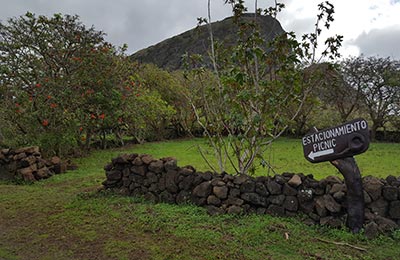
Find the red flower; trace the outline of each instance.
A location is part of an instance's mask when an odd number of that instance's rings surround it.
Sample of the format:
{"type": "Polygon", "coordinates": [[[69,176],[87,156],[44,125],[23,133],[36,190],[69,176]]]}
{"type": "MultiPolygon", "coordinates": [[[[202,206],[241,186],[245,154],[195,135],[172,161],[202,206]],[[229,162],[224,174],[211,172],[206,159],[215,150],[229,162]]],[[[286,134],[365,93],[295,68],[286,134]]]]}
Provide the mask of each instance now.
{"type": "Polygon", "coordinates": [[[92,113],[90,117],[92,118],[90,119],[95,119],[97,117],[93,114],[92,113]]]}
{"type": "Polygon", "coordinates": [[[42,121],[42,125],[45,126],[45,127],[49,125],[49,123],[47,119],[45,119],[42,121]]]}
{"type": "Polygon", "coordinates": [[[57,107],[57,104],[53,103],[52,104],[51,102],[50,107],[54,109],[55,108],[57,107]]]}
{"type": "Polygon", "coordinates": [[[140,93],[138,93],[137,92],[136,97],[139,97],[140,95],[140,93]]]}
{"type": "Polygon", "coordinates": [[[15,104],[16,107],[20,107],[20,104],[18,103],[15,104]]]}
{"type": "Polygon", "coordinates": [[[41,86],[40,82],[39,84],[38,82],[35,86],[38,88],[42,87],[41,86]]]}
{"type": "Polygon", "coordinates": [[[52,97],[49,95],[48,94],[47,99],[51,99],[52,97]]]}
{"type": "Polygon", "coordinates": [[[105,116],[105,114],[103,113],[97,117],[101,118],[100,119],[104,120],[105,116]]]}
{"type": "Polygon", "coordinates": [[[81,133],[83,131],[83,127],[80,127],[79,130],[81,133]]]}

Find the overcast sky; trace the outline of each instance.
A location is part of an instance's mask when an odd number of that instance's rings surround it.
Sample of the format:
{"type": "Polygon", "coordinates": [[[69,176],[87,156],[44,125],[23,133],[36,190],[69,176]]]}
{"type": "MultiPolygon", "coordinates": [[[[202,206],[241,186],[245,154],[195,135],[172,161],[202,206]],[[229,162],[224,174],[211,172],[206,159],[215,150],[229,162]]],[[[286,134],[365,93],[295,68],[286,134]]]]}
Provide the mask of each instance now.
{"type": "MultiPolygon", "coordinates": [[[[119,46],[125,43],[129,45],[129,54],[142,49],[197,26],[197,17],[207,17],[207,0],[83,0],[0,0],[0,20],[4,22],[11,17],[16,17],[24,14],[28,11],[38,14],[51,15],[55,13],[70,14],[76,14],[80,16],[82,22],[88,26],[93,26],[97,29],[107,33],[107,41],[119,46]]],[[[363,54],[367,56],[377,55],[383,57],[389,56],[400,60],[400,0],[331,0],[330,2],[335,5],[335,21],[326,35],[332,35],[339,34],[344,36],[344,43],[341,52],[343,56],[363,54]]],[[[317,6],[322,0],[308,0],[304,1],[282,0],[286,7],[283,12],[278,15],[278,19],[286,31],[293,31],[299,36],[305,33],[312,32],[318,11],[317,6]]],[[[231,9],[229,5],[224,5],[222,0],[212,0],[212,20],[216,21],[231,15],[231,9]]],[[[270,0],[258,0],[259,7],[265,7],[274,2],[270,0]]],[[[250,11],[254,10],[254,0],[246,0],[250,11]]]]}

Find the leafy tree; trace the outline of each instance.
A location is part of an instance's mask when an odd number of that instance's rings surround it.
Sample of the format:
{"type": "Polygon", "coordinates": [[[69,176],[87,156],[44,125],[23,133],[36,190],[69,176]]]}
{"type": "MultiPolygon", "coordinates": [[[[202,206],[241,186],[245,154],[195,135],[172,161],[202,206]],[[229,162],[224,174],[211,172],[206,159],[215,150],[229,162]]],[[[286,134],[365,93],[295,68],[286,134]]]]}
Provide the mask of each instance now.
{"type": "MultiPolygon", "coordinates": [[[[94,119],[102,119],[116,118],[120,109],[120,101],[122,82],[126,81],[127,71],[122,53],[103,39],[104,34],[92,28],[86,28],[79,20],[78,16],[63,15],[57,14],[49,18],[28,13],[24,16],[9,19],[7,24],[0,24],[0,62],[1,84],[5,93],[3,103],[11,109],[7,110],[6,120],[12,123],[18,135],[23,135],[21,144],[34,142],[50,153],[62,154],[73,148],[80,142],[80,133],[85,129],[89,138],[99,125],[94,119]]],[[[107,121],[103,120],[101,126],[107,121]]]]}
{"type": "Polygon", "coordinates": [[[384,127],[392,114],[394,114],[396,106],[399,102],[400,98],[399,62],[389,58],[369,57],[359,56],[361,57],[353,57],[345,61],[342,67],[343,75],[345,83],[353,87],[356,93],[361,92],[362,96],[362,100],[364,104],[372,122],[371,135],[371,139],[375,141],[376,132],[379,127],[384,127]]]}
{"type": "Polygon", "coordinates": [[[196,58],[197,55],[192,55],[184,57],[185,60],[189,60],[200,67],[196,68],[187,69],[182,73],[175,73],[179,80],[181,85],[185,87],[186,90],[185,99],[189,106],[186,110],[182,111],[183,113],[181,118],[185,120],[180,121],[184,126],[187,132],[191,135],[198,136],[202,136],[203,130],[204,130],[199,123],[196,116],[196,111],[203,111],[207,105],[204,101],[205,97],[204,92],[205,89],[211,88],[217,84],[217,79],[215,75],[212,71],[204,67],[198,62],[203,59],[196,58]]]}
{"type": "MultiPolygon", "coordinates": [[[[153,110],[156,112],[155,108],[159,108],[160,114],[169,115],[162,120],[158,122],[159,126],[155,128],[156,138],[162,138],[170,136],[177,137],[184,136],[188,134],[187,122],[188,118],[188,111],[190,111],[190,106],[186,98],[189,93],[187,88],[182,83],[180,79],[182,73],[178,71],[170,72],[161,69],[152,64],[142,64],[138,66],[137,73],[143,83],[150,91],[154,95],[160,95],[156,99],[160,99],[162,104],[167,104],[169,110],[171,109],[175,111],[173,114],[162,109],[167,107],[159,107],[160,104],[154,105],[153,110]],[[162,127],[160,123],[165,122],[162,127]]],[[[154,122],[150,124],[154,126],[154,122]]]]}
{"type": "MultiPolygon", "coordinates": [[[[254,163],[258,159],[265,165],[265,161],[262,156],[268,145],[285,131],[288,125],[299,113],[310,92],[303,75],[304,60],[313,65],[316,56],[314,50],[318,44],[318,37],[321,32],[318,23],[326,18],[325,28],[332,22],[333,7],[329,3],[320,5],[321,14],[317,18],[316,33],[303,37],[304,42],[297,42],[294,33],[287,33],[276,37],[272,43],[265,43],[260,36],[256,22],[245,23],[241,17],[246,10],[243,1],[239,0],[225,1],[232,5],[236,23],[239,28],[238,41],[236,45],[222,51],[213,43],[210,9],[207,22],[210,30],[211,46],[211,59],[217,80],[216,84],[203,84],[198,96],[203,104],[199,109],[193,101],[192,105],[199,124],[203,127],[206,136],[208,137],[218,162],[218,170],[224,171],[227,163],[232,165],[238,173],[252,173],[256,167],[254,163]],[[288,113],[288,107],[294,108],[288,113]]],[[[323,55],[333,58],[337,56],[337,49],[341,42],[341,37],[329,38],[323,55]]],[[[282,9],[285,5],[277,3],[275,7],[263,11],[267,14],[274,15],[282,9]]],[[[261,10],[257,10],[254,19],[261,14],[261,10]]]]}
{"type": "Polygon", "coordinates": [[[176,113],[173,107],[167,103],[157,91],[147,89],[143,89],[139,96],[131,96],[127,101],[130,107],[127,107],[128,111],[123,118],[126,125],[128,134],[136,139],[137,142],[142,143],[146,141],[152,141],[164,138],[165,129],[170,123],[172,118],[176,113]]]}
{"type": "Polygon", "coordinates": [[[125,56],[109,44],[105,44],[97,48],[92,48],[88,54],[81,61],[85,69],[79,71],[76,76],[77,80],[78,92],[72,95],[76,106],[75,113],[81,134],[84,134],[85,143],[78,142],[87,149],[89,149],[93,137],[99,139],[102,148],[106,148],[106,136],[111,133],[115,133],[121,143],[123,138],[119,135],[121,124],[121,118],[125,112],[127,104],[126,96],[135,96],[139,91],[139,81],[131,76],[134,67],[125,56]]]}

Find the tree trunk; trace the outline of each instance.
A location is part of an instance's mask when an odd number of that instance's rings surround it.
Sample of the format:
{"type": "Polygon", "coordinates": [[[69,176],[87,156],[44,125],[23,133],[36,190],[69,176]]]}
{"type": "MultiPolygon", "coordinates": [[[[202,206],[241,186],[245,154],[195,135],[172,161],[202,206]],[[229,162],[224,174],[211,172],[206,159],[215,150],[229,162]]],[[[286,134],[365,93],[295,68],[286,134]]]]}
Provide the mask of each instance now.
{"type": "Polygon", "coordinates": [[[87,131],[85,145],[85,149],[86,151],[90,151],[90,146],[92,134],[92,132],[89,128],[87,131]]]}
{"type": "Polygon", "coordinates": [[[363,189],[362,184],[360,171],[353,157],[346,157],[348,158],[338,159],[331,162],[342,174],[344,178],[347,189],[347,193],[346,197],[347,203],[347,210],[348,216],[346,225],[348,226],[353,233],[358,233],[362,229],[364,221],[364,216],[365,206],[363,189]]]}
{"type": "Polygon", "coordinates": [[[378,124],[374,122],[371,129],[371,136],[370,134],[371,141],[376,141],[376,133],[379,126],[378,124]]]}
{"type": "Polygon", "coordinates": [[[101,141],[101,149],[105,150],[107,146],[106,139],[106,134],[105,130],[102,130],[101,133],[100,137],[101,141]]]}

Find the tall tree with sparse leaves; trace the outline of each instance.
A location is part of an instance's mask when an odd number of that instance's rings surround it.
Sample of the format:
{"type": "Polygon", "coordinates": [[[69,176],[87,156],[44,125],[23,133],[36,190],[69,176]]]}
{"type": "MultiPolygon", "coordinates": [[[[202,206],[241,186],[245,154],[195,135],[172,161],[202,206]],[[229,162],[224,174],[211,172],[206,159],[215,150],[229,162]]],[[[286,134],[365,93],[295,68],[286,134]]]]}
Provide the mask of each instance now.
{"type": "MultiPolygon", "coordinates": [[[[211,44],[211,58],[214,73],[217,79],[215,84],[203,84],[198,96],[201,100],[199,108],[192,102],[193,110],[211,145],[218,163],[217,168],[208,163],[216,171],[224,171],[229,163],[240,174],[254,173],[257,159],[264,166],[269,163],[264,160],[263,155],[268,146],[285,131],[288,125],[298,114],[310,90],[305,81],[302,70],[306,60],[309,64],[316,62],[316,55],[315,50],[318,44],[318,37],[321,32],[319,22],[325,21],[325,27],[329,27],[332,21],[333,7],[330,3],[320,4],[321,12],[318,16],[315,33],[305,36],[302,43],[296,40],[294,33],[286,33],[276,37],[272,42],[266,43],[260,35],[256,21],[258,16],[265,14],[275,16],[285,6],[280,3],[263,11],[257,8],[252,22],[246,22],[242,17],[247,10],[242,0],[230,0],[224,2],[231,4],[235,22],[238,27],[238,42],[234,46],[221,49],[214,43],[211,22],[211,9],[209,0],[209,15],[207,19],[199,19],[209,25],[211,44]],[[287,113],[287,107],[292,107],[291,113],[287,113]]],[[[338,56],[337,50],[341,42],[341,37],[327,39],[327,48],[323,51],[323,55],[333,59],[338,56]]],[[[209,162],[204,151],[203,156],[209,162]]]]}

